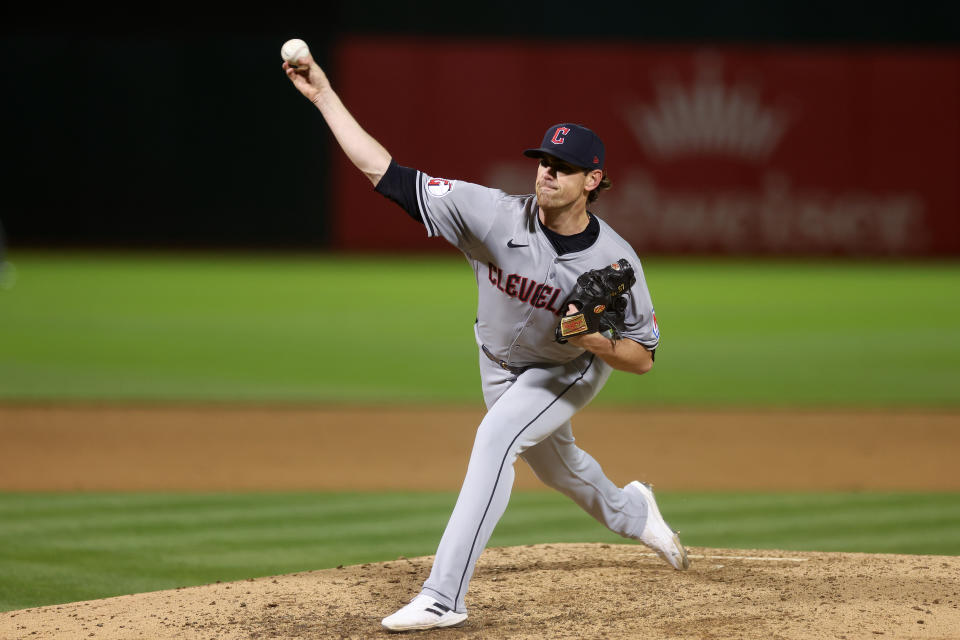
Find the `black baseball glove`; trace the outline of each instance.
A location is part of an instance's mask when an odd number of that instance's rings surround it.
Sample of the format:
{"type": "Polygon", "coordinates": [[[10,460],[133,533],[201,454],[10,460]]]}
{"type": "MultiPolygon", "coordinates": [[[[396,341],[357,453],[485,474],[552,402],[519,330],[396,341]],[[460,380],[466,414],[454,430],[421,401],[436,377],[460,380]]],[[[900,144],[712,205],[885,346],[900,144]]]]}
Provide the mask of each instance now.
{"type": "Polygon", "coordinates": [[[577,313],[562,317],[556,329],[556,342],[565,343],[569,337],[601,331],[612,330],[614,338],[620,338],[620,328],[623,324],[627,305],[626,294],[636,281],[634,270],[626,259],[621,260],[601,269],[596,269],[585,272],[578,277],[575,289],[562,303],[561,309],[566,311],[571,303],[577,308],[577,313]]]}

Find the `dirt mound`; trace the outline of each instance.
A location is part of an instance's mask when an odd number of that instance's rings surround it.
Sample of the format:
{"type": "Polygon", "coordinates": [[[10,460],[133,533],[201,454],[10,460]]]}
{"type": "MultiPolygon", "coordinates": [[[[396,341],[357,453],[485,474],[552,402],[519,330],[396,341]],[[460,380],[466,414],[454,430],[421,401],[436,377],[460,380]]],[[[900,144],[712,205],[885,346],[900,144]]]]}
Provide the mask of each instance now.
{"type": "MultiPolygon", "coordinates": [[[[460,628],[425,632],[416,637],[539,638],[738,638],[751,639],[960,638],[960,557],[731,550],[693,548],[691,571],[678,573],[638,545],[559,544],[488,549],[481,557],[468,601],[470,617],[460,628]]],[[[366,638],[387,635],[379,621],[414,596],[430,570],[432,556],[142,594],[0,613],[0,638],[61,638],[137,639],[208,638],[366,638]]]]}

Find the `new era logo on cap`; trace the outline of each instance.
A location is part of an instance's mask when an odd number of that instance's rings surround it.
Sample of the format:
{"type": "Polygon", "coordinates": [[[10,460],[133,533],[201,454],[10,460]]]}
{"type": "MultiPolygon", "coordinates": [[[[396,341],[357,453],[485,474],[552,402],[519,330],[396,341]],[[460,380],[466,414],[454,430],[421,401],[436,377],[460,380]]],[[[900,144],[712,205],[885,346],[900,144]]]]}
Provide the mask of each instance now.
{"type": "Polygon", "coordinates": [[[531,157],[539,157],[546,153],[554,156],[575,166],[587,169],[602,169],[604,164],[604,145],[600,138],[591,130],[583,126],[571,123],[563,123],[552,126],[548,129],[539,148],[525,150],[524,155],[531,157]]]}

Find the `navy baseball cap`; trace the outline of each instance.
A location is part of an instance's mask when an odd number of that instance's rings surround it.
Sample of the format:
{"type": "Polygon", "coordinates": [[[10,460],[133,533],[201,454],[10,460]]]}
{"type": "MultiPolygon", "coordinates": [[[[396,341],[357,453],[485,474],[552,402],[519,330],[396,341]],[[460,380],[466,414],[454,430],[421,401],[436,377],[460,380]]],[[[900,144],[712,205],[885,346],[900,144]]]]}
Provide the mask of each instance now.
{"type": "Polygon", "coordinates": [[[605,152],[603,142],[593,131],[580,125],[569,123],[563,123],[552,126],[548,129],[539,148],[524,150],[524,156],[538,158],[545,154],[554,156],[572,165],[586,169],[603,169],[605,152]]]}

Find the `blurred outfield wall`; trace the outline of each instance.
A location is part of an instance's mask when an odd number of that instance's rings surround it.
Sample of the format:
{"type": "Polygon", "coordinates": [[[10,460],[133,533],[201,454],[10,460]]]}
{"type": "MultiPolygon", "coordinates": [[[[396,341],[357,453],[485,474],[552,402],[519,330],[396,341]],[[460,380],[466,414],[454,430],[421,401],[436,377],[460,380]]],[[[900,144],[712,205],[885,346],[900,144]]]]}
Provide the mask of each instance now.
{"type": "Polygon", "coordinates": [[[288,37],[303,37],[361,120],[400,160],[428,172],[523,192],[530,190],[532,168],[518,154],[556,120],[582,120],[597,129],[608,143],[614,188],[596,208],[643,252],[906,256],[959,254],[958,155],[960,4],[945,2],[896,6],[832,5],[827,13],[806,3],[694,3],[653,5],[614,0],[583,20],[583,3],[417,4],[373,0],[365,3],[326,3],[298,12],[155,12],[142,20],[85,6],[52,12],[19,4],[0,21],[0,75],[4,80],[3,193],[0,215],[10,247],[151,247],[450,250],[441,242],[425,243],[420,230],[375,193],[344,160],[322,118],[291,86],[280,70],[279,47],[288,37]],[[59,66],[36,64],[39,55],[59,66]]]}
{"type": "MultiPolygon", "coordinates": [[[[545,128],[555,123],[576,122],[593,128],[605,140],[607,168],[615,186],[592,207],[641,252],[898,256],[957,255],[960,248],[960,51],[786,46],[678,46],[591,42],[568,45],[559,56],[547,54],[542,44],[522,42],[352,38],[339,43],[333,56],[338,91],[355,116],[400,162],[436,177],[466,180],[500,188],[509,193],[532,192],[536,163],[520,155],[524,148],[539,146],[545,128]],[[379,82],[369,82],[365,71],[376,67],[379,82]]],[[[392,204],[370,193],[369,185],[342,154],[334,154],[333,244],[339,249],[440,249],[403,215],[391,214],[392,204]]]]}

